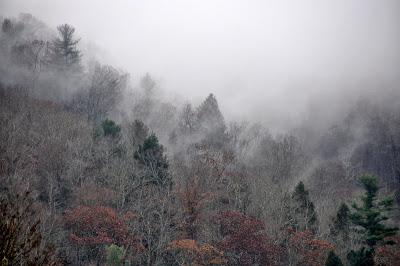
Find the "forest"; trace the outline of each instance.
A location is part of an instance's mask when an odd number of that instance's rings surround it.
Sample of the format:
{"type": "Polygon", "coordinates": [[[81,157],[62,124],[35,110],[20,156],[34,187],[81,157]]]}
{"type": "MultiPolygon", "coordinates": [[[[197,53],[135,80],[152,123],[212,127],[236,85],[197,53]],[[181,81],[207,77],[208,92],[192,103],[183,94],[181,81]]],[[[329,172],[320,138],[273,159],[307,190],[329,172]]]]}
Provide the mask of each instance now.
{"type": "Polygon", "coordinates": [[[134,81],[128,73],[88,56],[80,47],[79,29],[61,22],[57,28],[51,28],[30,14],[22,14],[16,17],[1,17],[0,52],[0,265],[270,265],[339,266],[400,265],[400,236],[398,230],[400,219],[400,94],[396,89],[384,102],[363,95],[338,121],[323,130],[306,122],[286,132],[275,133],[265,125],[251,122],[226,120],[213,93],[205,94],[202,104],[176,103],[161,96],[162,89],[150,73],[134,81]]]}

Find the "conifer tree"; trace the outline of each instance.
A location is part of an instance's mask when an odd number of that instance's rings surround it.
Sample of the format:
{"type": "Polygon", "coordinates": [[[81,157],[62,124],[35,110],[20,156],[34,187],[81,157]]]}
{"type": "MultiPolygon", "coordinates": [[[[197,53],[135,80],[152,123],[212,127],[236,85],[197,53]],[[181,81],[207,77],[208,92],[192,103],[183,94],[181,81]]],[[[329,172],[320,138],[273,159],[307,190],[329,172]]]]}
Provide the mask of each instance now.
{"type": "Polygon", "coordinates": [[[75,39],[74,35],[75,31],[75,28],[68,24],[64,24],[57,27],[58,32],[59,36],[53,41],[53,47],[54,57],[53,62],[60,67],[69,68],[73,66],[78,66],[80,62],[81,54],[77,47],[80,40],[79,39],[75,39]]]}
{"type": "Polygon", "coordinates": [[[106,265],[109,266],[120,266],[124,265],[124,261],[125,251],[123,247],[120,247],[114,244],[112,244],[106,248],[107,254],[106,261],[106,265]]]}
{"type": "Polygon", "coordinates": [[[146,175],[145,177],[152,183],[161,184],[165,184],[168,180],[168,169],[169,165],[166,157],[164,154],[164,146],[160,145],[157,137],[154,133],[147,137],[144,141],[143,145],[139,145],[137,153],[136,151],[134,157],[145,169],[146,175]]]}
{"type": "Polygon", "coordinates": [[[287,225],[291,227],[297,231],[309,230],[314,233],[316,233],[318,225],[318,221],[317,216],[313,202],[309,199],[309,192],[305,188],[304,184],[301,180],[296,187],[289,201],[289,207],[287,219],[287,225]]]}
{"type": "Polygon", "coordinates": [[[225,132],[226,128],[224,118],[219,108],[217,100],[213,94],[210,94],[201,105],[197,108],[196,113],[196,117],[195,124],[201,133],[206,134],[202,141],[203,144],[211,146],[215,148],[222,148],[226,140],[226,136],[225,132]]]}
{"type": "Polygon", "coordinates": [[[343,264],[339,257],[336,255],[334,251],[330,251],[327,258],[325,265],[326,266],[343,266],[343,264]]]}
{"type": "Polygon", "coordinates": [[[103,121],[102,124],[101,124],[104,136],[110,136],[114,138],[115,138],[120,134],[121,128],[120,126],[116,124],[113,120],[107,119],[103,121]]]}
{"type": "Polygon", "coordinates": [[[393,198],[385,198],[380,201],[377,197],[379,189],[377,178],[374,176],[365,175],[360,180],[365,190],[365,194],[361,197],[362,201],[362,205],[360,206],[354,202],[352,205],[353,210],[351,213],[350,218],[352,222],[356,227],[363,237],[365,246],[363,246],[359,251],[351,251],[348,255],[349,262],[354,266],[365,265],[365,266],[374,265],[373,255],[374,256],[376,246],[382,244],[391,244],[391,242],[385,240],[386,237],[394,236],[399,229],[396,227],[391,227],[384,224],[384,222],[390,218],[385,214],[393,209],[393,198]]]}
{"type": "Polygon", "coordinates": [[[348,204],[342,203],[339,208],[337,213],[333,220],[333,221],[330,227],[330,235],[336,239],[336,238],[340,238],[345,241],[347,240],[349,235],[351,222],[350,219],[350,210],[347,205],[348,204]]]}

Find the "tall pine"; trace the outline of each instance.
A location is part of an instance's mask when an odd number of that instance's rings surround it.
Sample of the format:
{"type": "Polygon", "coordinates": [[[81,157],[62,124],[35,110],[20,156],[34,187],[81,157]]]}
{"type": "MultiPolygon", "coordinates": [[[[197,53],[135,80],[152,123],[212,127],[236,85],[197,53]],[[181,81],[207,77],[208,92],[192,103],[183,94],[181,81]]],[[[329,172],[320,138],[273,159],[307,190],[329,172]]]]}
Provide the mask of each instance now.
{"type": "Polygon", "coordinates": [[[339,208],[336,215],[333,220],[331,225],[330,226],[330,234],[333,238],[337,240],[339,239],[343,241],[347,241],[349,237],[351,221],[350,220],[350,210],[346,203],[342,203],[339,208]]]}
{"type": "Polygon", "coordinates": [[[318,228],[318,223],[317,214],[314,205],[309,196],[309,193],[306,189],[304,184],[301,180],[296,187],[289,200],[289,202],[286,220],[286,225],[296,230],[301,231],[307,230],[316,233],[318,228]]]}
{"type": "Polygon", "coordinates": [[[168,170],[169,165],[166,157],[164,154],[164,147],[160,144],[156,135],[153,133],[144,140],[143,145],[139,145],[138,150],[135,152],[134,157],[144,168],[145,172],[145,176],[144,177],[148,182],[156,184],[165,185],[169,184],[170,180],[168,170]]]}
{"type": "Polygon", "coordinates": [[[334,251],[330,251],[327,258],[325,265],[326,266],[343,266],[343,264],[339,257],[336,255],[334,251]]]}
{"type": "Polygon", "coordinates": [[[393,209],[393,204],[394,202],[392,198],[385,198],[380,201],[377,197],[379,189],[377,178],[374,176],[369,176],[367,175],[360,178],[360,180],[365,190],[365,194],[361,197],[362,205],[359,205],[355,203],[352,204],[353,211],[351,213],[350,218],[352,222],[356,227],[363,238],[364,245],[359,251],[352,251],[348,254],[348,258],[351,265],[356,266],[362,266],[360,265],[369,266],[374,265],[374,259],[373,261],[376,245],[391,244],[391,242],[384,239],[394,235],[398,232],[398,227],[391,227],[383,223],[389,219],[387,213],[393,209]]]}
{"type": "Polygon", "coordinates": [[[62,69],[71,69],[72,66],[78,67],[80,63],[81,54],[77,47],[79,40],[75,38],[74,34],[75,32],[75,28],[68,24],[64,24],[57,27],[58,33],[59,36],[53,41],[53,63],[62,69]]]}

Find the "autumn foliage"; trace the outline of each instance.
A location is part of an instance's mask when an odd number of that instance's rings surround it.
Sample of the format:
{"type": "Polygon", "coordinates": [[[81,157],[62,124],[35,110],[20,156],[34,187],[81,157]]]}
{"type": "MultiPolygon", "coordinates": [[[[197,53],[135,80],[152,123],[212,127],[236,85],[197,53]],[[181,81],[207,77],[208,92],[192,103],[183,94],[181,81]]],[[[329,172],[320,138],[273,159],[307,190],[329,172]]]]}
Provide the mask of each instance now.
{"type": "Polygon", "coordinates": [[[252,265],[256,264],[263,265],[277,265],[280,260],[280,256],[281,252],[280,248],[271,241],[265,232],[265,226],[262,221],[245,215],[239,212],[233,211],[226,211],[218,214],[215,220],[219,227],[222,238],[217,245],[226,255],[229,258],[230,264],[237,265],[252,265]]]}
{"type": "Polygon", "coordinates": [[[393,245],[387,245],[380,247],[377,248],[375,256],[375,261],[377,265],[383,265],[400,266],[400,236],[394,236],[387,240],[393,242],[393,245]]]}
{"type": "Polygon", "coordinates": [[[67,227],[70,231],[69,240],[76,245],[89,245],[110,244],[115,243],[119,245],[129,245],[132,240],[132,238],[128,232],[127,226],[124,221],[112,208],[100,206],[91,207],[83,206],[79,206],[65,213],[65,222],[67,227]]]}
{"type": "Polygon", "coordinates": [[[227,262],[224,258],[224,254],[212,245],[206,243],[204,244],[198,244],[195,240],[191,239],[178,239],[180,240],[175,240],[170,243],[168,247],[168,251],[174,251],[182,253],[180,257],[182,264],[199,265],[223,265],[227,262]]]}
{"type": "Polygon", "coordinates": [[[288,229],[289,236],[288,243],[288,249],[289,255],[293,256],[298,263],[295,265],[314,266],[324,265],[327,257],[328,252],[334,248],[332,244],[328,242],[323,240],[315,239],[311,231],[296,231],[292,229],[288,229]]]}
{"type": "Polygon", "coordinates": [[[189,181],[182,185],[178,187],[177,192],[178,197],[180,201],[182,208],[182,219],[178,223],[180,230],[183,234],[183,238],[194,239],[197,237],[197,233],[199,225],[203,217],[202,210],[203,212],[204,205],[212,199],[212,193],[208,192],[202,192],[201,186],[197,177],[192,177],[189,181]]]}

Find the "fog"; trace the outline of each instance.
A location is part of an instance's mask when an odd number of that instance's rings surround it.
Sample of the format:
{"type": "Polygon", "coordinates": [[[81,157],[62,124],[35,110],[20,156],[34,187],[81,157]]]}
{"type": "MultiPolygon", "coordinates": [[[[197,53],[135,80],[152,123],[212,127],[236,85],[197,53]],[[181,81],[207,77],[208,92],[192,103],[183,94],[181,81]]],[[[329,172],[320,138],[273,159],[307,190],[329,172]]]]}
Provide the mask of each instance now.
{"type": "Polygon", "coordinates": [[[133,81],[138,80],[146,72],[151,73],[169,97],[180,96],[197,104],[212,91],[217,97],[223,112],[228,119],[245,119],[282,127],[295,124],[305,117],[319,119],[332,116],[360,97],[367,95],[384,95],[388,90],[397,91],[400,73],[400,2],[396,0],[346,0],[324,1],[314,0],[292,1],[286,0],[268,1],[210,0],[194,1],[184,0],[144,1],[124,0],[0,0],[0,13],[4,16],[15,16],[22,12],[32,14],[53,28],[62,23],[72,24],[84,44],[96,47],[96,52],[105,61],[113,64],[130,73],[133,81]]]}

